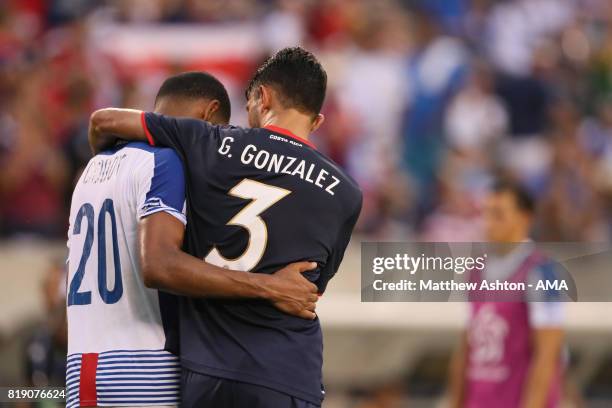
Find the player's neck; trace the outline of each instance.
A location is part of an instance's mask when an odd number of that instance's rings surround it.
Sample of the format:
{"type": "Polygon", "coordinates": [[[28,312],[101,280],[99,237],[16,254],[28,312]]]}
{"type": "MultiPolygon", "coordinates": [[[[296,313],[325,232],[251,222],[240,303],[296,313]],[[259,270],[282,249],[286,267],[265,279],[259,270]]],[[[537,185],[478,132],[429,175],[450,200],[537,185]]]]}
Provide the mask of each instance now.
{"type": "Polygon", "coordinates": [[[298,110],[288,109],[281,112],[276,112],[270,111],[263,120],[262,127],[273,126],[287,130],[302,139],[308,140],[309,138],[312,126],[312,120],[310,116],[299,112],[298,110]]]}

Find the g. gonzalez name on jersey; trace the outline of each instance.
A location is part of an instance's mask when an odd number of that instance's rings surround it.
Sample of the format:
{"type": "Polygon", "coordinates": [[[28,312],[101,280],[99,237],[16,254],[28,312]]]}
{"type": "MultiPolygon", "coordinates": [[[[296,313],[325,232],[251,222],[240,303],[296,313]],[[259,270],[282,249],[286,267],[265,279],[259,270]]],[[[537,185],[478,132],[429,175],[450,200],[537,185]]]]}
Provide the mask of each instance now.
{"type": "MultiPolygon", "coordinates": [[[[322,189],[329,194],[333,196],[335,187],[340,183],[340,179],[333,174],[328,170],[318,167],[315,163],[299,158],[276,153],[271,153],[252,144],[248,144],[242,148],[240,155],[241,162],[245,165],[251,165],[257,169],[279,174],[283,174],[293,176],[310,183],[322,189]]],[[[218,153],[231,156],[233,138],[228,136],[222,140],[218,153]]],[[[297,142],[275,135],[271,135],[269,139],[287,143],[297,144],[297,142]]]]}

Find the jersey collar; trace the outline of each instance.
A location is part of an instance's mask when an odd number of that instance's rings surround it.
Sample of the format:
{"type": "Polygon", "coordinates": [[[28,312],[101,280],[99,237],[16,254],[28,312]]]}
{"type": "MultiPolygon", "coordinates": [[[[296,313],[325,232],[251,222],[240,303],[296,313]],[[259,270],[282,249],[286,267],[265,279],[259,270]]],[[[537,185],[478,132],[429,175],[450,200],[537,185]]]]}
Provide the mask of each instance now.
{"type": "Polygon", "coordinates": [[[290,131],[284,128],[272,125],[268,125],[263,128],[283,135],[294,139],[314,149],[316,149],[315,145],[309,141],[294,134],[290,131]]]}

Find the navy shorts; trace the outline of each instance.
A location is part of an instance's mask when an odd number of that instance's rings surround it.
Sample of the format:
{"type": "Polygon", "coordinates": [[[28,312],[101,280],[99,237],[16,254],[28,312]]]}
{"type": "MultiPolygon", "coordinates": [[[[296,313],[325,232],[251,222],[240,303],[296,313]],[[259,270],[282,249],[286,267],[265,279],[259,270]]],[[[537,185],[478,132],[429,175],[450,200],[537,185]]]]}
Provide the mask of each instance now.
{"type": "Polygon", "coordinates": [[[264,387],[237,381],[210,376],[188,370],[183,367],[181,382],[181,407],[188,408],[246,408],[317,408],[321,406],[291,396],[287,394],[264,387]]]}

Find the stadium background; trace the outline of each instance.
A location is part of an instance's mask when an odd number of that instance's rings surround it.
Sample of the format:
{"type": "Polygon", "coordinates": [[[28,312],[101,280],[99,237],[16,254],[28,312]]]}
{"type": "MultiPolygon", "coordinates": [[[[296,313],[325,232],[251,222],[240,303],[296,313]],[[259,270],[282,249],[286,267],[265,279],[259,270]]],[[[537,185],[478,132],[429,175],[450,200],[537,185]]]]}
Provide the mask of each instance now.
{"type": "MultiPolygon", "coordinates": [[[[328,388],[327,407],[425,407],[442,405],[447,359],[465,319],[465,304],[359,304],[359,241],[368,240],[474,241],[482,239],[478,208],[489,181],[497,175],[512,175],[526,185],[539,200],[534,239],[552,241],[611,241],[612,229],[612,2],[605,0],[305,0],[106,0],[5,0],[0,3],[0,343],[0,385],[61,384],[65,236],[70,190],[89,156],[86,138],[88,115],[96,108],[111,106],[150,109],[158,86],[168,74],[186,70],[206,70],[218,76],[230,90],[234,124],[246,125],[243,89],[254,68],[269,54],[282,46],[300,44],[315,52],[329,73],[329,89],[324,111],[328,121],[313,137],[317,146],[354,175],[364,190],[364,210],[343,267],[318,308],[326,331],[324,374],[328,388]]],[[[612,305],[587,303],[569,305],[567,322],[571,382],[566,385],[568,406],[612,407],[612,305]]]]}

